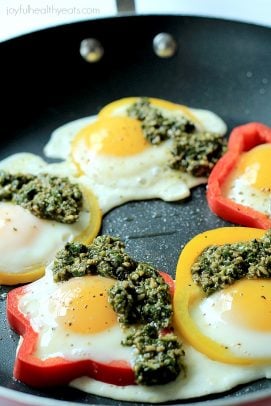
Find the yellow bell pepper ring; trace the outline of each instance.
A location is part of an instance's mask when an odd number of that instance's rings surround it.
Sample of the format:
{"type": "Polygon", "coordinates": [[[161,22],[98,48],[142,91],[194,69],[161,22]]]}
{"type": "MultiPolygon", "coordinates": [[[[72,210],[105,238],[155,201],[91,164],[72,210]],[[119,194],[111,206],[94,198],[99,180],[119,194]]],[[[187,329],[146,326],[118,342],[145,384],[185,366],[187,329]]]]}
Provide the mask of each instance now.
{"type": "Polygon", "coordinates": [[[222,245],[230,243],[241,242],[247,241],[262,237],[266,231],[262,229],[239,227],[225,227],[204,232],[194,237],[184,248],[179,258],[177,265],[175,291],[173,302],[174,310],[174,325],[178,333],[183,340],[208,357],[213,360],[228,364],[245,365],[256,365],[270,363],[271,359],[263,358],[251,358],[239,356],[234,353],[224,345],[217,342],[203,333],[191,315],[191,311],[194,303],[198,302],[206,296],[202,289],[193,282],[191,268],[201,253],[208,247],[212,245],[222,245]]]}

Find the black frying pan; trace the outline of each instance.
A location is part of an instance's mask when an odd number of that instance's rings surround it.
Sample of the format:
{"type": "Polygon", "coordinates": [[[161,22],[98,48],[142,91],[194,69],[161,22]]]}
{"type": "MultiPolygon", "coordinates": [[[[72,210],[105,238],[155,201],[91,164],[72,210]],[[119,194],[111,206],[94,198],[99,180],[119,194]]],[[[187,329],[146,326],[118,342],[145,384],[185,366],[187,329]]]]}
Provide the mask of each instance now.
{"type": "MultiPolygon", "coordinates": [[[[237,125],[251,121],[260,121],[271,126],[271,29],[240,23],[213,19],[173,16],[117,17],[116,18],[78,23],[45,30],[8,41],[0,45],[1,65],[1,93],[2,105],[1,118],[0,159],[14,152],[27,151],[42,154],[42,149],[52,131],[62,124],[81,117],[97,113],[101,107],[112,100],[127,96],[150,96],[163,98],[191,106],[213,110],[225,120],[230,130],[237,125]],[[178,52],[174,57],[167,59],[158,58],[153,52],[152,43],[154,36],[162,31],[173,35],[178,45],[178,52]],[[90,37],[98,39],[104,47],[104,57],[96,64],[87,63],[79,54],[80,41],[90,37]]],[[[169,204],[160,201],[132,202],[111,211],[104,219],[102,232],[120,235],[126,241],[128,250],[138,259],[148,261],[174,275],[176,262],[182,245],[199,232],[228,224],[211,214],[205,200],[205,187],[197,187],[187,201],[169,204]]],[[[34,390],[12,379],[12,371],[18,337],[6,325],[4,294],[8,289],[1,287],[0,386],[0,396],[8,388],[26,394],[88,404],[122,404],[115,401],[90,395],[68,388],[58,388],[50,390],[34,390]]],[[[238,404],[270,395],[270,400],[260,404],[271,404],[271,381],[262,380],[255,383],[245,385],[226,393],[198,400],[182,401],[178,404],[200,404],[207,405],[238,404]]],[[[7,396],[15,397],[17,392],[9,392],[7,396]]],[[[35,404],[40,404],[42,398],[36,398],[35,404]]]]}

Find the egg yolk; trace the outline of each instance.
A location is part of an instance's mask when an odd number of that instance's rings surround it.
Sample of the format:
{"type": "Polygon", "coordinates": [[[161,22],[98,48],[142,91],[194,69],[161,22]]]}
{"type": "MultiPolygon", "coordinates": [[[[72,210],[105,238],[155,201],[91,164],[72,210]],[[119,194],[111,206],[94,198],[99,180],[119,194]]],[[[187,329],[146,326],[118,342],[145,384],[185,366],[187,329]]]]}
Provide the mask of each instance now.
{"type": "Polygon", "coordinates": [[[244,327],[248,327],[251,331],[271,331],[271,280],[250,280],[244,279],[237,282],[223,291],[223,302],[227,301],[228,309],[222,313],[222,319],[228,322],[229,321],[244,327]]]}
{"type": "MultiPolygon", "coordinates": [[[[156,98],[148,98],[152,106],[156,108],[166,110],[169,112],[180,113],[196,124],[201,128],[202,124],[188,107],[165,100],[156,98]]],[[[99,113],[98,117],[101,119],[114,116],[125,116],[127,108],[132,104],[137,102],[141,99],[138,97],[126,97],[128,98],[123,98],[112,102],[105,106],[99,113]]]]}
{"type": "Polygon", "coordinates": [[[114,285],[115,280],[99,276],[86,276],[73,278],[61,284],[59,288],[51,299],[50,308],[55,314],[57,323],[62,325],[66,331],[70,331],[83,334],[98,333],[111,327],[117,323],[117,317],[108,301],[108,289],[114,285]]]}
{"type": "Polygon", "coordinates": [[[271,144],[267,143],[265,144],[261,144],[247,152],[243,153],[237,166],[236,171],[236,175],[242,177],[246,182],[248,184],[260,190],[265,191],[271,191],[271,175],[270,177],[271,169],[271,144]]]}
{"type": "Polygon", "coordinates": [[[150,146],[143,133],[140,121],[127,117],[111,117],[102,119],[90,124],[84,128],[78,133],[73,142],[72,149],[76,149],[77,143],[84,139],[87,147],[87,148],[91,153],[96,155],[127,156],[137,154],[143,151],[150,146]]]}

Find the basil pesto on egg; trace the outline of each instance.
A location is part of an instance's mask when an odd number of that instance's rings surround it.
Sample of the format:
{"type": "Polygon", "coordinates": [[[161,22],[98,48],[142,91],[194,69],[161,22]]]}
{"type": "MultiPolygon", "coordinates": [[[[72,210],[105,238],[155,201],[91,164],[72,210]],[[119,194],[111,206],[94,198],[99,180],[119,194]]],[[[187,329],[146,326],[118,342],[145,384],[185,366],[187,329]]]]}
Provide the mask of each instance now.
{"type": "Polygon", "coordinates": [[[124,243],[117,238],[106,235],[102,235],[95,238],[92,244],[88,246],[76,243],[67,243],[65,247],[57,253],[52,270],[55,282],[66,281],[73,277],[92,275],[100,275],[118,280],[108,291],[108,299],[126,335],[121,345],[134,347],[135,358],[133,367],[137,384],[149,385],[165,384],[175,379],[183,368],[181,358],[184,354],[176,335],[172,331],[172,318],[173,312],[169,287],[157,269],[148,264],[135,261],[126,253],[124,243]]]}
{"type": "Polygon", "coordinates": [[[33,175],[25,174],[11,174],[1,169],[0,174],[0,201],[10,201],[23,207],[39,218],[53,220],[62,223],[71,224],[78,220],[80,211],[82,207],[82,202],[83,196],[78,185],[71,183],[67,177],[59,177],[46,174],[33,175]]]}
{"type": "Polygon", "coordinates": [[[172,158],[169,162],[169,166],[173,169],[188,173],[196,177],[201,177],[208,176],[216,162],[223,154],[226,150],[226,141],[219,133],[207,131],[201,131],[197,130],[196,125],[185,117],[171,117],[166,115],[159,109],[151,105],[150,101],[146,98],[142,98],[127,108],[127,113],[129,117],[135,118],[141,121],[142,129],[145,136],[148,141],[153,144],[158,144],[168,139],[173,139],[172,158]]]}
{"type": "Polygon", "coordinates": [[[212,245],[205,249],[193,265],[191,269],[194,282],[197,284],[209,295],[232,284],[236,281],[242,278],[252,279],[263,278],[271,278],[271,230],[268,230],[261,238],[248,241],[221,245],[212,245]]]}
{"type": "Polygon", "coordinates": [[[170,138],[174,138],[184,133],[192,133],[195,129],[195,125],[190,121],[183,116],[182,117],[174,118],[165,116],[161,110],[152,106],[148,98],[142,98],[127,108],[127,113],[129,117],[135,118],[141,121],[142,128],[145,136],[148,141],[153,144],[158,144],[161,142],[170,138]]]}

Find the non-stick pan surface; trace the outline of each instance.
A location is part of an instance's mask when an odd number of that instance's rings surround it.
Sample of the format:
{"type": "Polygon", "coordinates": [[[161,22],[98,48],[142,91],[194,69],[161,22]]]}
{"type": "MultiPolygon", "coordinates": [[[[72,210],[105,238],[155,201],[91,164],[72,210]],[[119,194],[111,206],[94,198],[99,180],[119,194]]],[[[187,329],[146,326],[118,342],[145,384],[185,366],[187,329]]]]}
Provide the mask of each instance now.
{"type": "MultiPolygon", "coordinates": [[[[42,154],[42,149],[52,131],[62,124],[81,117],[97,113],[101,107],[112,100],[127,96],[150,96],[163,98],[191,106],[213,110],[225,120],[230,130],[237,125],[251,121],[259,121],[271,126],[271,29],[253,25],[213,19],[174,16],[138,16],[100,20],[73,24],[42,31],[5,42],[0,45],[1,59],[1,92],[2,106],[0,126],[0,159],[14,152],[27,151],[42,154]],[[161,32],[167,32],[173,35],[178,45],[178,53],[170,59],[159,59],[153,52],[152,43],[154,36],[161,32]],[[78,53],[81,40],[92,37],[98,39],[104,47],[104,56],[100,62],[93,64],[85,62],[78,53]]],[[[131,202],[111,211],[104,219],[102,232],[120,236],[126,242],[128,251],[138,259],[148,261],[173,275],[180,250],[189,239],[199,232],[227,224],[212,214],[205,203],[205,187],[197,187],[185,202],[165,203],[161,201],[131,202]]],[[[38,396],[91,404],[121,404],[109,399],[93,396],[68,388],[60,388],[49,390],[34,390],[12,379],[12,371],[18,337],[5,323],[5,296],[6,288],[1,287],[0,329],[0,386],[38,396]]],[[[261,397],[265,388],[271,392],[271,381],[262,380],[255,383],[242,386],[227,393],[201,399],[206,404],[219,404],[220,399],[234,405],[253,392],[261,397]]],[[[195,404],[197,400],[186,401],[179,404],[195,404]]]]}

